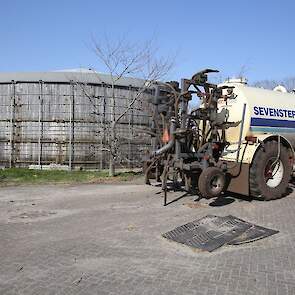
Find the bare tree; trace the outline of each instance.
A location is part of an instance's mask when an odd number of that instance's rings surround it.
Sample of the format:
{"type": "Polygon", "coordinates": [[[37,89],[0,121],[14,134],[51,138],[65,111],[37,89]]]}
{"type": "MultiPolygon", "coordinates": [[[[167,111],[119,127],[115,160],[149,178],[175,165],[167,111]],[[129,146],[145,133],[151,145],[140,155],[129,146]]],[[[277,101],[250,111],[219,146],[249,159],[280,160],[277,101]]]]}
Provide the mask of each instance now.
{"type": "Polygon", "coordinates": [[[244,78],[246,77],[248,73],[250,68],[245,64],[241,65],[241,66],[237,74],[236,75],[237,78],[242,79],[240,78],[244,78]]]}
{"type": "Polygon", "coordinates": [[[280,84],[280,82],[279,81],[271,80],[260,80],[262,81],[257,81],[253,83],[254,88],[255,87],[268,89],[272,89],[276,86],[280,84]]]}
{"type": "MultiPolygon", "coordinates": [[[[116,128],[121,119],[124,117],[137,101],[141,99],[142,95],[157,81],[163,79],[171,69],[173,64],[171,58],[159,58],[157,49],[152,41],[148,41],[141,45],[129,42],[124,38],[110,41],[106,36],[101,43],[93,39],[93,49],[99,62],[105,73],[109,75],[110,79],[110,86],[111,93],[109,98],[110,103],[109,139],[104,151],[109,152],[109,175],[112,176],[115,174],[115,160],[118,158],[120,150],[118,145],[119,141],[119,135],[116,128]],[[136,91],[126,107],[118,114],[116,114],[116,104],[117,100],[115,86],[125,77],[135,77],[141,81],[140,85],[136,87],[136,91]]],[[[77,82],[84,93],[91,101],[93,98],[87,91],[82,83],[77,82]]],[[[98,79],[100,79],[98,72],[97,74],[98,79]]]]}
{"type": "Polygon", "coordinates": [[[288,77],[290,78],[286,78],[281,81],[281,84],[289,91],[293,91],[295,88],[295,77],[288,77]]]}
{"type": "Polygon", "coordinates": [[[253,83],[253,86],[268,89],[272,89],[277,86],[280,85],[284,86],[288,91],[293,91],[291,90],[295,89],[295,77],[290,77],[280,80],[265,80],[257,81],[253,83]]]}

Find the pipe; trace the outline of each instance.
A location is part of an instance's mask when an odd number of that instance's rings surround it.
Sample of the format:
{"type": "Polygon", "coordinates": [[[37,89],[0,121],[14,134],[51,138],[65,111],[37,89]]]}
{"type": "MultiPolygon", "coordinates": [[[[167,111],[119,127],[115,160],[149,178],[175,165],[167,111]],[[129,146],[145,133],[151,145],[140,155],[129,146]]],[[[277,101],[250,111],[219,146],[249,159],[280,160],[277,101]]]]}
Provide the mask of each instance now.
{"type": "Polygon", "coordinates": [[[242,117],[240,129],[239,141],[238,146],[238,150],[237,152],[236,163],[240,162],[239,161],[240,152],[242,141],[242,136],[244,128],[245,113],[246,109],[246,105],[245,102],[243,106],[242,117]]]}
{"type": "Polygon", "coordinates": [[[176,129],[176,121],[173,117],[171,120],[170,130],[170,134],[171,138],[168,143],[159,149],[153,152],[152,156],[157,156],[162,154],[171,149],[175,144],[175,135],[174,133],[176,129]]]}

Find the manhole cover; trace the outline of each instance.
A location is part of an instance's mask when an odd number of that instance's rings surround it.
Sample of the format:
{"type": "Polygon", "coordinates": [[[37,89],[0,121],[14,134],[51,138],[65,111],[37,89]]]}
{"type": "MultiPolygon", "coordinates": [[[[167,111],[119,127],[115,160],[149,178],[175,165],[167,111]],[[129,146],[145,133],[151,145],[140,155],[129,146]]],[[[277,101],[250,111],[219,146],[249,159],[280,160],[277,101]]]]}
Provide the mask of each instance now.
{"type": "Polygon", "coordinates": [[[239,236],[252,226],[251,225],[238,219],[233,218],[235,217],[229,216],[221,217],[212,215],[208,215],[203,218],[186,224],[176,228],[173,230],[164,234],[163,233],[163,237],[174,241],[180,243],[196,248],[202,249],[210,252],[218,248],[239,236]]]}
{"type": "Polygon", "coordinates": [[[279,231],[271,229],[256,225],[253,225],[242,234],[238,237],[234,239],[227,244],[232,245],[238,245],[240,244],[252,242],[257,240],[262,239],[275,234],[279,232],[279,231]]]}
{"type": "Polygon", "coordinates": [[[278,231],[273,230],[258,226],[230,215],[222,217],[213,215],[208,215],[205,217],[178,227],[162,235],[164,237],[170,240],[196,248],[210,252],[226,244],[236,245],[267,237],[278,232],[278,231]]]}

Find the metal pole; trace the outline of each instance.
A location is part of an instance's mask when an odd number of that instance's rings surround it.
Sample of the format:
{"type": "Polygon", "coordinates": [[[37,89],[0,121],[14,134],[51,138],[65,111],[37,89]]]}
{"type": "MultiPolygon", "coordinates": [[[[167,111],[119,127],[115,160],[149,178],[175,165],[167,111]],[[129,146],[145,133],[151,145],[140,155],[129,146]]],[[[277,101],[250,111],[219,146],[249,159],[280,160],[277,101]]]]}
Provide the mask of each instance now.
{"type": "MultiPolygon", "coordinates": [[[[102,145],[101,132],[100,132],[102,124],[101,123],[101,114],[100,101],[96,98],[99,98],[100,97],[97,91],[98,90],[97,87],[93,86],[92,86],[94,102],[92,105],[93,105],[95,119],[94,119],[96,123],[95,126],[98,128],[95,130],[94,131],[94,140],[96,140],[95,138],[97,135],[97,149],[95,148],[96,144],[93,145],[94,151],[94,161],[100,154],[100,150],[102,149],[102,145]]],[[[102,170],[102,157],[100,157],[99,162],[99,164],[97,159],[97,169],[102,170]]]]}
{"type": "Polygon", "coordinates": [[[72,94],[70,98],[70,109],[69,128],[69,166],[69,170],[72,170],[73,166],[74,150],[73,146],[74,142],[74,113],[75,95],[75,90],[73,81],[70,81],[71,83],[72,94]]]}
{"type": "Polygon", "coordinates": [[[39,128],[38,145],[38,164],[40,169],[42,169],[42,148],[43,130],[43,83],[41,79],[39,82],[39,105],[38,124],[39,128]]]}
{"type": "Polygon", "coordinates": [[[68,155],[69,159],[69,170],[73,169],[72,168],[72,132],[71,128],[72,124],[72,97],[70,97],[70,106],[69,123],[69,138],[68,151],[69,157],[68,155]]]}
{"type": "MultiPolygon", "coordinates": [[[[133,120],[133,107],[131,107],[131,113],[129,117],[128,128],[129,126],[128,150],[129,168],[132,168],[131,159],[132,155],[131,144],[131,140],[133,140],[133,134],[132,130],[133,120]]],[[[127,105],[127,106],[131,103],[132,99],[131,84],[129,87],[129,101],[127,105]]]]}
{"type": "Polygon", "coordinates": [[[242,114],[242,118],[241,122],[239,138],[237,154],[236,159],[237,164],[239,160],[240,151],[242,142],[242,137],[244,129],[244,125],[246,109],[246,105],[244,102],[242,114]]]}
{"type": "Polygon", "coordinates": [[[105,165],[104,156],[103,158],[104,153],[103,149],[106,141],[106,137],[105,133],[106,127],[106,103],[107,89],[105,84],[103,84],[104,89],[103,104],[103,115],[102,119],[103,123],[103,128],[102,143],[103,141],[102,146],[101,156],[102,162],[102,169],[103,169],[105,165]]]}
{"type": "Polygon", "coordinates": [[[16,81],[12,80],[11,89],[12,87],[11,91],[12,93],[10,101],[10,155],[9,166],[11,169],[14,165],[14,135],[15,111],[15,94],[16,96],[15,89],[15,82],[16,81]]]}
{"type": "Polygon", "coordinates": [[[103,99],[101,103],[100,104],[99,111],[100,109],[100,131],[99,135],[100,139],[100,170],[104,169],[103,168],[103,151],[104,145],[103,147],[104,126],[103,115],[104,117],[104,112],[105,94],[105,87],[104,83],[102,83],[103,93],[103,99]]]}

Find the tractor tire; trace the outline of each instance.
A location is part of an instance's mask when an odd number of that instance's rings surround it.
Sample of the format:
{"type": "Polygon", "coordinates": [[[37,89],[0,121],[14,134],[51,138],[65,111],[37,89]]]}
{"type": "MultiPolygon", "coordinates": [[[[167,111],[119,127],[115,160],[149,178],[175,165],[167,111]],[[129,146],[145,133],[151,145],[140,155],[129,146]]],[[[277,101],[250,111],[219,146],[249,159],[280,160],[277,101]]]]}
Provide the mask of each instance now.
{"type": "Polygon", "coordinates": [[[221,193],[225,190],[226,182],[225,174],[218,168],[216,167],[208,167],[202,171],[198,180],[198,187],[202,197],[207,198],[207,199],[220,196],[221,193]]]}
{"type": "Polygon", "coordinates": [[[257,151],[250,167],[249,186],[250,184],[250,195],[256,197],[260,198],[264,200],[271,200],[280,198],[286,195],[288,186],[293,168],[293,158],[290,150],[281,144],[280,148],[281,152],[279,157],[277,160],[278,152],[278,142],[274,141],[267,142],[257,151]]]}

